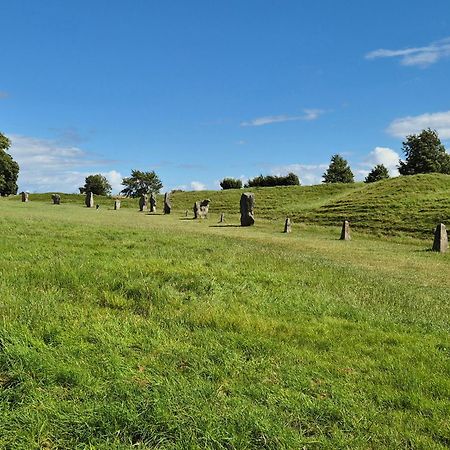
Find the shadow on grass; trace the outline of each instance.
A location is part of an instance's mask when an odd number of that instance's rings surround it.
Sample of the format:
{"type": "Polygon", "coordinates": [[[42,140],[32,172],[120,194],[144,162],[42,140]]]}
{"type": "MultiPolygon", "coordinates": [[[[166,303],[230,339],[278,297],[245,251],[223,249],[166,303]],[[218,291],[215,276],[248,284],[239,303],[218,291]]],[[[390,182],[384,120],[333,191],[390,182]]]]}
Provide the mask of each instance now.
{"type": "Polygon", "coordinates": [[[230,224],[223,225],[217,224],[219,225],[210,225],[209,227],[225,228],[232,227],[236,227],[240,228],[241,226],[242,225],[230,224]]]}

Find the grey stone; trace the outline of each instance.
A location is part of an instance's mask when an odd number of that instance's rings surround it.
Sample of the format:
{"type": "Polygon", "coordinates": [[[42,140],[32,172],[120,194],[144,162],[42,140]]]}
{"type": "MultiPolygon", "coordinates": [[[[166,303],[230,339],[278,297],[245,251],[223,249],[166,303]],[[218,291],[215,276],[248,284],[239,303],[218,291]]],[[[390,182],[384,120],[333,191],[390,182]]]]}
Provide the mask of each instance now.
{"type": "Polygon", "coordinates": [[[284,233],[291,233],[292,229],[291,230],[292,226],[290,218],[287,217],[285,221],[284,228],[284,233]]]}
{"type": "Polygon", "coordinates": [[[210,199],[206,199],[202,201],[198,201],[194,203],[193,212],[194,210],[194,219],[198,219],[199,218],[203,219],[206,218],[209,210],[210,199]]]}
{"type": "Polygon", "coordinates": [[[115,200],[114,203],[114,210],[119,210],[121,207],[121,201],[119,200],[115,200]]]}
{"type": "Polygon", "coordinates": [[[253,193],[243,193],[240,200],[241,226],[249,226],[253,225],[255,221],[254,218],[254,209],[255,201],[253,193]]]}
{"type": "Polygon", "coordinates": [[[85,199],[85,203],[86,207],[90,208],[94,207],[94,200],[93,193],[91,192],[87,192],[86,195],[85,199]]]}
{"type": "Polygon", "coordinates": [[[139,200],[139,210],[142,212],[146,208],[147,204],[147,195],[143,194],[142,194],[139,200]]]}
{"type": "Polygon", "coordinates": [[[224,223],[225,221],[225,217],[224,213],[221,213],[219,221],[219,223],[224,223]]]}
{"type": "Polygon", "coordinates": [[[164,214],[170,214],[171,212],[171,206],[169,193],[165,193],[164,198],[164,214]]]}
{"type": "Polygon", "coordinates": [[[448,250],[449,246],[448,241],[448,237],[446,228],[444,224],[440,223],[441,224],[438,224],[435,230],[434,239],[432,250],[437,252],[444,253],[448,250]]]}
{"type": "Polygon", "coordinates": [[[29,196],[28,192],[22,192],[21,194],[21,198],[22,202],[28,202],[29,200],[29,196]]]}
{"type": "Polygon", "coordinates": [[[51,197],[54,205],[60,205],[61,201],[61,198],[59,194],[52,194],[52,196],[51,197]]]}
{"type": "Polygon", "coordinates": [[[185,216],[187,219],[189,212],[187,209],[185,212],[185,216]]]}
{"type": "Polygon", "coordinates": [[[153,192],[152,192],[150,196],[150,212],[155,213],[156,211],[157,202],[153,192]]]}
{"type": "Polygon", "coordinates": [[[343,221],[341,233],[340,240],[351,240],[350,231],[350,226],[348,221],[346,220],[344,221],[343,221]]]}

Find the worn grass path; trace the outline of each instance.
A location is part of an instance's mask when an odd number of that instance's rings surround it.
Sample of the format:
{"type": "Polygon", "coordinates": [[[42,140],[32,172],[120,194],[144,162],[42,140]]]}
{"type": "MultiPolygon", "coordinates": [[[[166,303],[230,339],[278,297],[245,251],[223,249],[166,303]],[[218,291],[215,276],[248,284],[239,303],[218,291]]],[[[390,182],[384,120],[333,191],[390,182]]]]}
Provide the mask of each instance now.
{"type": "Polygon", "coordinates": [[[352,242],[339,242],[339,228],[324,228],[295,224],[292,235],[281,234],[282,223],[259,221],[253,228],[234,227],[238,216],[227,215],[227,226],[217,226],[216,217],[203,221],[186,220],[179,211],[170,216],[140,214],[132,209],[94,211],[75,204],[52,205],[39,202],[24,204],[0,199],[0,449],[58,448],[229,448],[447,448],[450,444],[450,254],[440,255],[428,251],[432,241],[406,237],[382,238],[354,232],[352,242]]]}

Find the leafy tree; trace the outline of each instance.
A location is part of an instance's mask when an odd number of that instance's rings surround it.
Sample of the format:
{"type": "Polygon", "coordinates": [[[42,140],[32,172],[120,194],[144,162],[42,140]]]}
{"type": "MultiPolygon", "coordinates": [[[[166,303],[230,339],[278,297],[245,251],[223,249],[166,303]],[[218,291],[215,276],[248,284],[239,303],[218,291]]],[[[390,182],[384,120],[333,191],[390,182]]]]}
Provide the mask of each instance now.
{"type": "Polygon", "coordinates": [[[19,172],[19,166],[7,152],[11,144],[10,140],[4,135],[0,132],[0,195],[4,196],[12,194],[16,194],[18,190],[17,181],[18,176],[19,172]]]}
{"type": "Polygon", "coordinates": [[[230,189],[241,189],[242,187],[242,182],[240,179],[228,178],[224,178],[220,183],[220,185],[223,190],[230,189]]]}
{"type": "Polygon", "coordinates": [[[370,183],[378,181],[389,178],[390,176],[387,168],[382,164],[377,164],[371,171],[367,176],[365,179],[365,183],[370,183]]]}
{"type": "Polygon", "coordinates": [[[327,170],[323,175],[323,183],[354,183],[354,177],[352,172],[349,166],[347,161],[341,156],[338,153],[332,156],[330,164],[327,170]]]}
{"type": "Polygon", "coordinates": [[[401,175],[412,175],[420,173],[443,173],[450,174],[450,155],[446,153],[444,145],[441,142],[436,131],[429,128],[420,133],[407,136],[406,140],[403,144],[402,149],[405,155],[405,161],[400,160],[398,168],[401,175]]]}
{"type": "Polygon", "coordinates": [[[144,194],[148,194],[152,192],[156,194],[159,193],[163,185],[155,171],[147,172],[136,170],[132,170],[130,177],[123,178],[122,185],[126,187],[120,192],[128,197],[138,197],[144,194]]]}
{"type": "Polygon", "coordinates": [[[112,188],[106,177],[100,174],[96,174],[94,175],[90,175],[85,178],[85,185],[79,188],[80,193],[84,193],[91,192],[96,195],[106,196],[111,193],[112,188]]]}
{"type": "Polygon", "coordinates": [[[252,179],[249,179],[245,187],[252,187],[263,186],[267,187],[280,186],[296,185],[300,185],[300,181],[297,175],[292,172],[285,176],[279,176],[269,175],[265,176],[261,175],[252,179]]]}

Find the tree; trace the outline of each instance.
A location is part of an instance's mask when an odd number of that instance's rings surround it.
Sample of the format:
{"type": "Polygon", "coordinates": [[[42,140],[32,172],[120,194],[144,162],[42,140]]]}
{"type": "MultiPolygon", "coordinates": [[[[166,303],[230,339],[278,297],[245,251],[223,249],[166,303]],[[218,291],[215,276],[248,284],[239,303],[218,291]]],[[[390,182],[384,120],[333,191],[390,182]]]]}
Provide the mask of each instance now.
{"type": "Polygon", "coordinates": [[[385,179],[390,178],[390,176],[387,168],[382,164],[377,164],[371,171],[367,176],[365,179],[365,183],[370,183],[378,181],[385,179]]]}
{"type": "Polygon", "coordinates": [[[402,148],[405,155],[405,161],[400,160],[398,168],[401,175],[412,175],[420,173],[443,173],[450,174],[450,155],[446,153],[445,147],[441,142],[436,131],[429,128],[416,135],[414,134],[407,136],[402,148]]]}
{"type": "Polygon", "coordinates": [[[223,190],[230,189],[241,189],[242,187],[242,182],[240,179],[228,178],[224,178],[220,183],[220,185],[223,190]]]}
{"type": "Polygon", "coordinates": [[[111,193],[112,188],[106,177],[100,174],[96,174],[94,175],[90,175],[85,178],[85,185],[79,188],[81,194],[91,192],[96,195],[106,196],[111,193]]]}
{"type": "Polygon", "coordinates": [[[300,181],[297,175],[291,172],[285,176],[281,176],[269,175],[265,176],[261,175],[247,181],[246,187],[256,187],[261,186],[266,187],[283,186],[296,185],[300,185],[300,181]]]}
{"type": "Polygon", "coordinates": [[[323,175],[323,183],[354,183],[354,177],[352,172],[349,166],[347,161],[341,156],[338,153],[332,156],[330,164],[327,170],[323,175]]]}
{"type": "Polygon", "coordinates": [[[18,192],[17,180],[19,172],[19,165],[13,159],[10,154],[5,151],[9,149],[11,142],[4,134],[0,133],[0,195],[3,196],[14,194],[18,192]]]}
{"type": "Polygon", "coordinates": [[[159,193],[163,185],[155,171],[147,172],[136,170],[132,170],[130,177],[123,178],[122,182],[121,184],[126,187],[120,192],[128,197],[138,197],[144,194],[155,193],[155,194],[159,193]]]}

